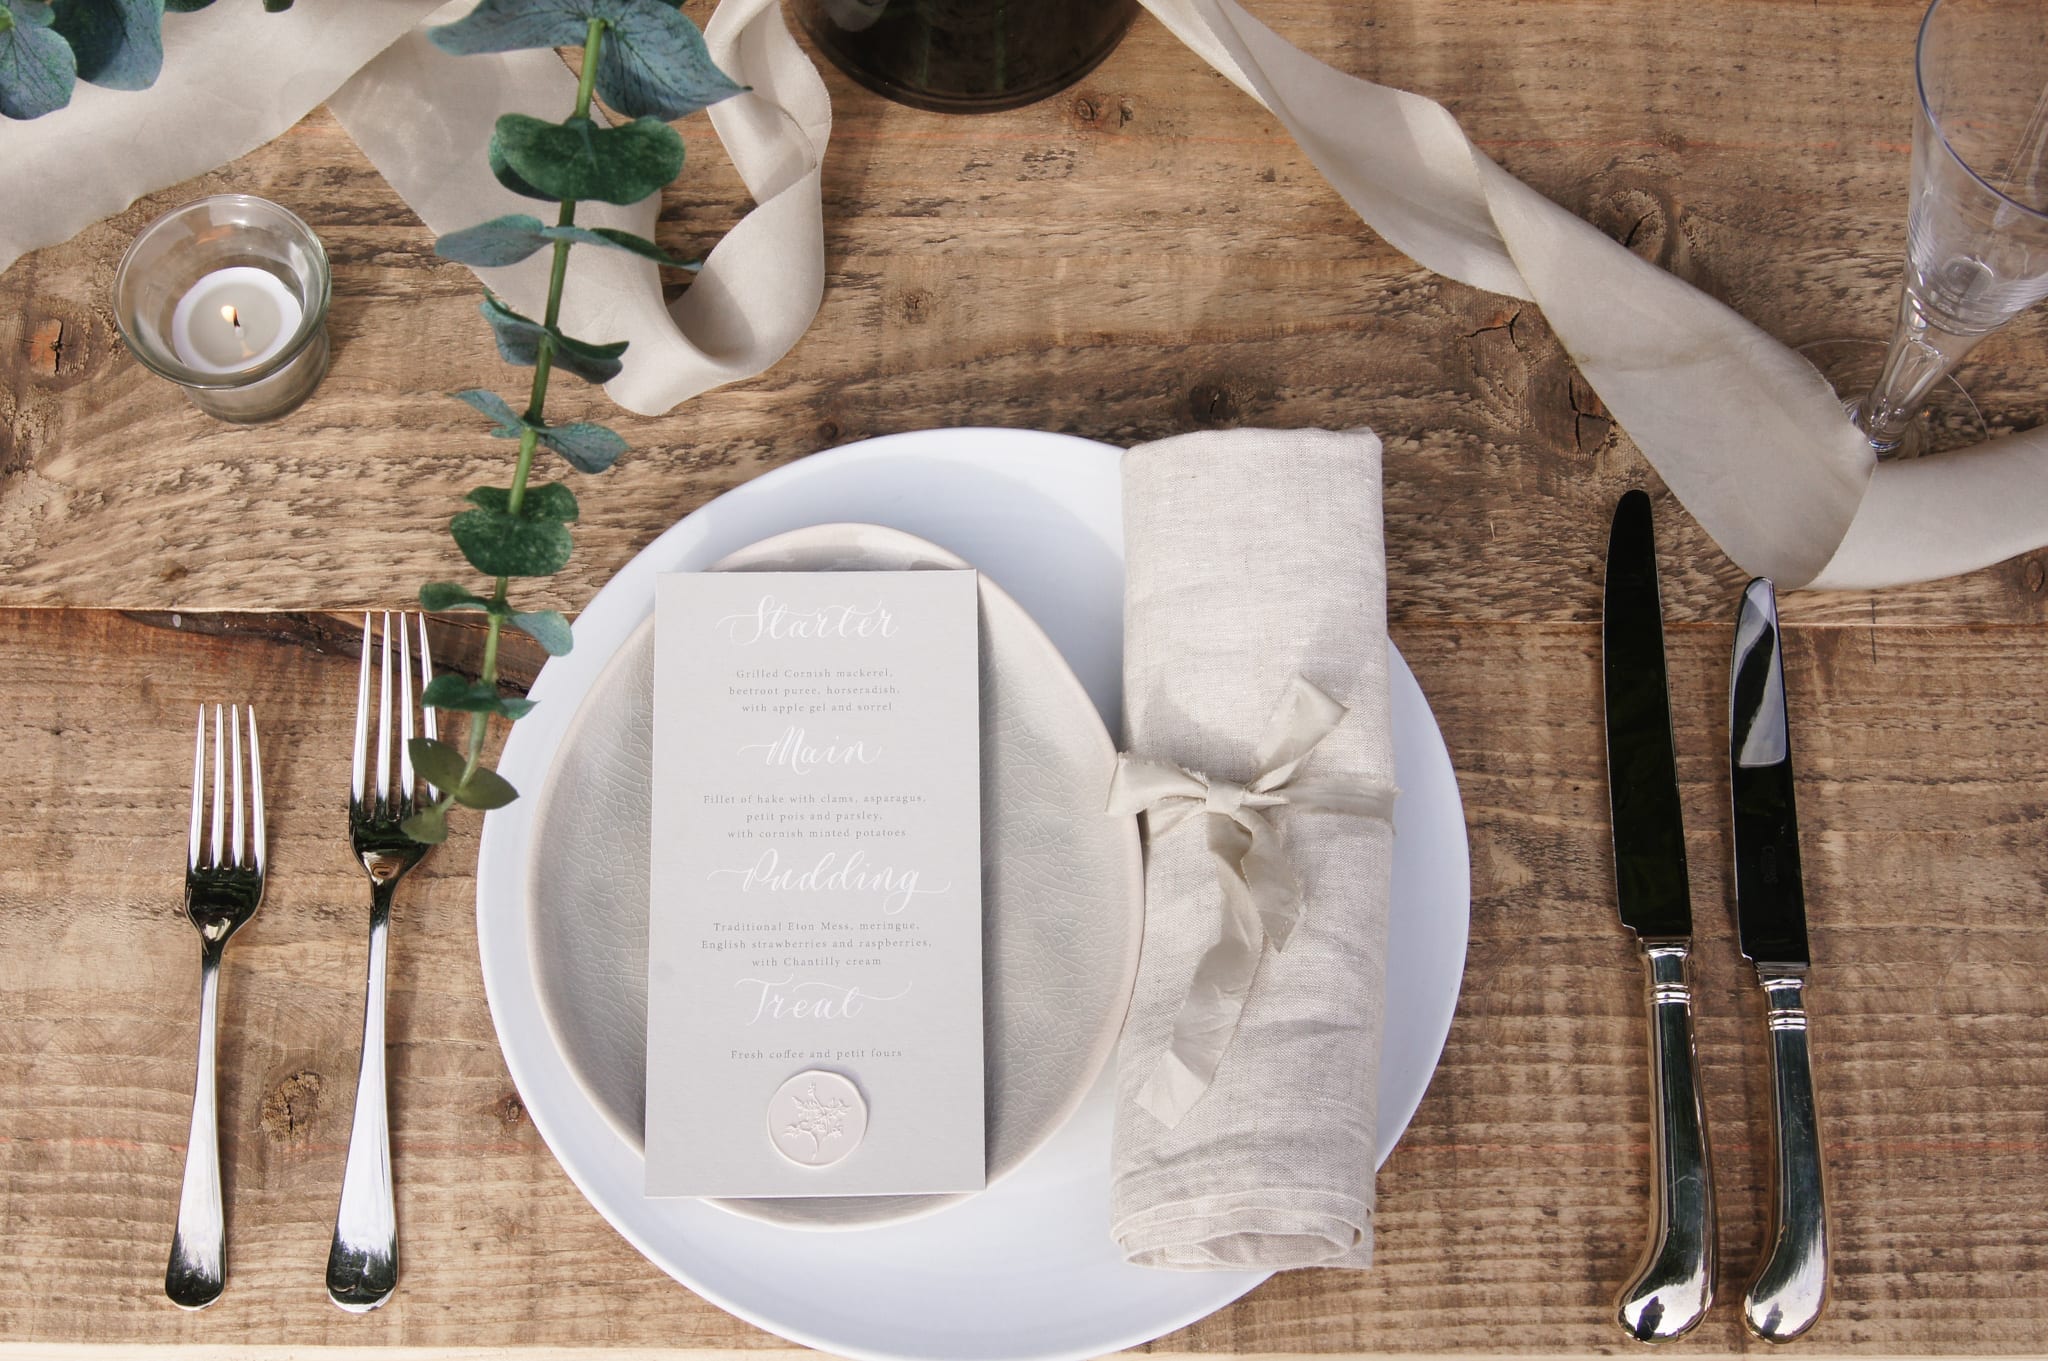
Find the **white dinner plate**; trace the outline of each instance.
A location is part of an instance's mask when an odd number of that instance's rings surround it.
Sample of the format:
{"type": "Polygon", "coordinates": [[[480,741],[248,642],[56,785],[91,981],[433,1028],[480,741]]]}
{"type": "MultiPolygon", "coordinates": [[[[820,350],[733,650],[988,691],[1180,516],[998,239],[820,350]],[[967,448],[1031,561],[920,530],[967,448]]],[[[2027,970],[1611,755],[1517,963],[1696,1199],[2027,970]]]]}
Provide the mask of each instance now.
{"type": "MultiPolygon", "coordinates": [[[[478,868],[478,932],[487,996],[508,1066],[538,1131],[591,1204],[648,1259],[715,1305],[786,1338],[848,1357],[933,1361],[1015,1361],[1094,1357],[1156,1338],[1225,1306],[1265,1279],[1258,1273],[1156,1271],[1125,1265],[1108,1235],[1110,1080],[1106,1075],[1062,1130],[1000,1183],[933,1216],[846,1233],[816,1234],[732,1216],[704,1202],[644,1198],[640,1150],[610,1122],[561,1054],[542,1008],[528,922],[529,846],[535,801],[525,798],[486,818],[478,868]]],[[[787,465],[723,495],[672,527],[619,571],[575,623],[576,651],[546,664],[530,693],[540,706],[513,729],[499,767],[517,787],[541,790],[571,720],[603,667],[651,610],[657,573],[701,569],[741,547],[794,528],[849,520],[892,526],[936,543],[972,563],[1014,597],[1060,648],[1113,732],[1120,731],[1122,564],[1120,450],[1071,437],[1020,431],[947,429],[867,440],[787,465]]],[[[1420,1102],[1447,1035],[1462,976],[1469,915],[1469,865],[1462,810],[1447,753],[1419,687],[1396,651],[1391,674],[1398,802],[1385,1029],[1379,1086],[1378,1153],[1383,1163],[1420,1102]]]]}

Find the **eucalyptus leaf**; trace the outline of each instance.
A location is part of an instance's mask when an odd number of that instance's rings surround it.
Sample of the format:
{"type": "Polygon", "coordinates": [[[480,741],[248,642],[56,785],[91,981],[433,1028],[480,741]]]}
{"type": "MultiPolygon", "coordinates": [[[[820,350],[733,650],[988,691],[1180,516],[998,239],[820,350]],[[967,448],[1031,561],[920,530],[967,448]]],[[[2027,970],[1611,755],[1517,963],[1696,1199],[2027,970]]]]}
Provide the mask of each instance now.
{"type": "Polygon", "coordinates": [[[557,330],[551,330],[556,345],[554,364],[592,383],[607,383],[623,369],[619,358],[626,350],[628,342],[621,341],[604,344],[595,344],[570,337],[557,330]]]}
{"type": "Polygon", "coordinates": [[[78,78],[103,87],[133,91],[151,87],[161,71],[163,56],[161,27],[165,0],[53,0],[54,29],[71,44],[78,78]]]}
{"type": "Polygon", "coordinates": [[[17,120],[34,119],[67,105],[76,82],[76,60],[68,42],[52,28],[53,16],[50,7],[35,0],[0,0],[0,14],[7,21],[0,25],[0,115],[17,120]]]}
{"type": "Polygon", "coordinates": [[[558,0],[483,0],[467,15],[456,22],[428,29],[429,40],[454,56],[585,45],[591,7],[558,0]]]}
{"type": "Polygon", "coordinates": [[[573,635],[571,625],[561,613],[551,610],[527,612],[517,612],[510,615],[508,622],[534,639],[552,656],[562,656],[570,653],[573,646],[573,635]]]}
{"type": "Polygon", "coordinates": [[[493,421],[495,425],[493,435],[497,438],[520,438],[527,424],[501,396],[486,389],[468,389],[451,394],[493,421]]]}
{"type": "Polygon", "coordinates": [[[676,5],[658,0],[483,0],[465,19],[428,31],[432,42],[457,55],[538,48],[581,47],[586,43],[591,19],[604,20],[607,29],[600,41],[595,90],[606,103],[629,117],[651,115],[666,119],[682,117],[744,90],[715,67],[696,26],[676,5]]]}
{"type": "Polygon", "coordinates": [[[494,138],[486,151],[490,169],[503,187],[518,195],[547,202],[556,202],[553,197],[539,190],[521,178],[504,159],[503,152],[494,138]]]}
{"type": "Polygon", "coordinates": [[[183,13],[196,12],[210,6],[215,0],[166,0],[165,9],[170,12],[179,12],[183,13]]]}
{"type": "Polygon", "coordinates": [[[481,767],[472,773],[468,781],[449,791],[457,802],[468,808],[487,811],[503,807],[518,799],[518,791],[494,771],[481,767]]]}
{"type": "Polygon", "coordinates": [[[550,236],[539,219],[527,214],[511,214],[492,219],[481,224],[442,235],[435,241],[435,254],[474,267],[500,267],[515,264],[550,246],[550,236]]]}
{"type": "Polygon", "coordinates": [[[563,569],[572,555],[573,541],[567,526],[558,519],[512,514],[502,509],[478,505],[451,518],[450,530],[469,563],[487,576],[523,577],[549,575],[563,569]]]}
{"type": "Polygon", "coordinates": [[[670,255],[653,242],[626,231],[609,228],[587,228],[572,226],[544,226],[540,233],[547,238],[606,247],[630,252],[669,267],[695,271],[701,268],[701,260],[687,260],[670,255]]]}
{"type": "Polygon", "coordinates": [[[567,567],[573,543],[566,523],[575,520],[575,495],[558,483],[528,487],[517,514],[512,514],[512,493],[503,487],[478,487],[467,496],[472,507],[450,521],[448,528],[470,565],[488,577],[543,577],[567,567]]]}
{"type": "Polygon", "coordinates": [[[418,601],[423,610],[434,612],[465,610],[490,610],[490,602],[457,583],[444,581],[424,583],[418,594],[418,601]]]}
{"type": "Polygon", "coordinates": [[[445,806],[437,803],[421,809],[401,822],[401,830],[415,842],[425,845],[438,845],[446,840],[448,833],[445,806]]]}
{"type": "Polygon", "coordinates": [[[543,325],[518,313],[488,293],[479,308],[492,327],[501,357],[510,363],[531,366],[537,362],[540,342],[549,333],[543,325]]]}
{"type": "Polygon", "coordinates": [[[437,709],[459,712],[495,714],[515,721],[531,712],[535,705],[534,701],[500,695],[495,686],[451,673],[444,673],[434,677],[422,695],[422,703],[437,709]]]}
{"type": "Polygon", "coordinates": [[[507,805],[518,797],[516,789],[493,771],[480,767],[463,778],[468,763],[462,753],[452,745],[433,739],[415,737],[408,742],[408,750],[417,772],[430,783],[465,806],[487,810],[507,805]]]}
{"type": "Polygon", "coordinates": [[[613,464],[628,448],[627,441],[605,426],[588,421],[556,426],[528,421],[498,394],[485,389],[470,389],[451,394],[494,422],[493,437],[507,439],[518,438],[529,429],[534,431],[539,442],[560,455],[578,470],[587,473],[601,472],[613,464]]]}
{"type": "Polygon", "coordinates": [[[447,793],[462,781],[467,764],[464,754],[451,744],[430,738],[415,737],[409,740],[407,747],[415,769],[424,780],[447,793]]]}
{"type": "Polygon", "coordinates": [[[617,127],[605,128],[587,118],[573,117],[558,124],[521,114],[505,114],[498,119],[491,144],[520,180],[555,199],[596,200],[620,205],[633,204],[659,191],[678,176],[684,163],[684,146],[676,131],[657,118],[641,118],[617,127]]]}
{"type": "Polygon", "coordinates": [[[696,271],[702,262],[672,256],[651,241],[620,229],[549,225],[528,214],[510,214],[441,236],[435,243],[436,255],[474,267],[490,268],[514,265],[558,242],[591,245],[630,252],[669,267],[696,271]]]}
{"type": "Polygon", "coordinates": [[[541,339],[552,338],[553,364],[592,383],[605,383],[617,375],[623,365],[619,362],[628,342],[617,342],[601,345],[576,340],[512,310],[488,293],[480,309],[492,325],[501,357],[511,363],[529,366],[537,364],[541,339]]]}
{"type": "Polygon", "coordinates": [[[607,105],[630,117],[681,118],[748,89],[730,80],[712,61],[698,27],[675,6],[658,0],[580,0],[611,23],[600,47],[595,89],[607,105]]]}
{"type": "Polygon", "coordinates": [[[263,0],[263,7],[266,12],[275,13],[287,11],[292,8],[294,0],[263,0]]]}
{"type": "MultiPolygon", "coordinates": [[[[526,489],[518,514],[524,518],[572,523],[578,519],[579,510],[575,497],[568,487],[558,483],[531,484],[526,489]]],[[[510,514],[510,489],[491,487],[480,487],[470,490],[465,499],[482,509],[502,514],[510,514]]]]}
{"type": "Polygon", "coordinates": [[[540,442],[561,456],[579,471],[593,474],[601,472],[613,464],[628,448],[627,442],[613,431],[597,423],[579,422],[566,425],[542,427],[539,432],[540,442]]]}

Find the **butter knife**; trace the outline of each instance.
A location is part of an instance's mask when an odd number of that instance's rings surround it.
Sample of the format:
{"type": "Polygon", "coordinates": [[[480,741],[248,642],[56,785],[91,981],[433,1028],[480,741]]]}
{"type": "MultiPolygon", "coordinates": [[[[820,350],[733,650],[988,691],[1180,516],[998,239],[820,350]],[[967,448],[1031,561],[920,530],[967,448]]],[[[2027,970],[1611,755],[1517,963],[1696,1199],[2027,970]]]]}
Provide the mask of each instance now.
{"type": "Polygon", "coordinates": [[[1649,983],[1655,1176],[1652,1233],[1636,1275],[1618,1298],[1618,1321],[1631,1336],[1646,1342],[1676,1338],[1696,1326],[1711,1304],[1716,1266],[1713,1193],[1694,1047],[1690,982],[1691,909],[1668,692],[1651,508],[1648,496],[1639,490],[1624,494],[1615,512],[1609,545],[1603,625],[1603,667],[1608,768],[1618,909],[1622,923],[1637,933],[1646,959],[1649,983]]]}
{"type": "Polygon", "coordinates": [[[1765,992],[1770,1041],[1775,1135],[1772,1211],[1768,1253],[1743,1302],[1744,1323],[1761,1339],[1787,1343],[1807,1331],[1819,1317],[1828,1294],[1829,1236],[1804,996],[1809,957],[1778,623],[1772,582],[1761,577],[1748,583],[1739,613],[1731,678],[1730,745],[1735,883],[1740,944],[1765,992]]]}

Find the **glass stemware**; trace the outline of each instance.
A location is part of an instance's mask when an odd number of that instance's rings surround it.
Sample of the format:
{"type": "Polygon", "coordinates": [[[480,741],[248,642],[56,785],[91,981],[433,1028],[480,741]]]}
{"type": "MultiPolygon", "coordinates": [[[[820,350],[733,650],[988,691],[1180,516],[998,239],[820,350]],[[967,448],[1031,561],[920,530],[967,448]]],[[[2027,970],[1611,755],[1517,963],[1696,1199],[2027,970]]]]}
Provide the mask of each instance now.
{"type": "Polygon", "coordinates": [[[1915,60],[1917,93],[1906,265],[1892,338],[1877,380],[1852,413],[1880,458],[1921,452],[1917,419],[1930,393],[1979,342],[2048,294],[2048,7],[2039,0],[1934,0],[1921,26],[1915,60]]]}

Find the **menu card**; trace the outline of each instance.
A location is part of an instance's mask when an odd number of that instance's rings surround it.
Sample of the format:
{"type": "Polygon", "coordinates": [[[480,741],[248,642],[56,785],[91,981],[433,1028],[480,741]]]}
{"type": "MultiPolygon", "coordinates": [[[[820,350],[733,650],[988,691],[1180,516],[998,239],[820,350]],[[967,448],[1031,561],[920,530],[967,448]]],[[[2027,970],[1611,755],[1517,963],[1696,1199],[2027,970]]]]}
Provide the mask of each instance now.
{"type": "Polygon", "coordinates": [[[952,1193],[985,1186],[981,880],[978,586],[973,571],[671,574],[657,580],[646,1122],[646,1194],[653,1196],[759,1197],[952,1193]]]}

